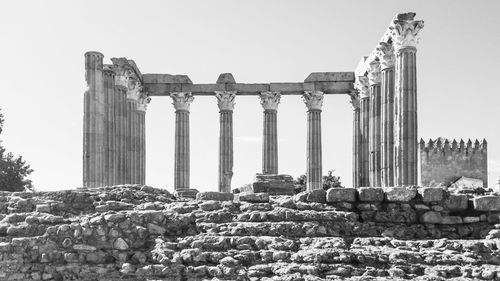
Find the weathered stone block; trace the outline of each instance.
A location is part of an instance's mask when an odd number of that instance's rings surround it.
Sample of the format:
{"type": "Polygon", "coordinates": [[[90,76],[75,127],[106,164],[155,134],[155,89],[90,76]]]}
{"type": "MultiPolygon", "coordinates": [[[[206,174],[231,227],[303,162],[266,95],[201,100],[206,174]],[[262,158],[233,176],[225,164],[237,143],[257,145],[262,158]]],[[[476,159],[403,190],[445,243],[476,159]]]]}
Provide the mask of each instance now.
{"type": "Polygon", "coordinates": [[[385,189],[385,197],[386,201],[393,202],[408,202],[415,198],[417,194],[417,190],[404,187],[389,187],[385,189]]]}
{"type": "Polygon", "coordinates": [[[463,222],[463,221],[462,217],[458,216],[446,216],[442,218],[441,224],[462,224],[463,222]]]}
{"type": "Polygon", "coordinates": [[[443,200],[443,189],[439,187],[423,187],[418,190],[418,191],[421,195],[423,200],[423,202],[435,202],[443,200]]]}
{"type": "Polygon", "coordinates": [[[480,222],[480,218],[478,217],[464,217],[463,220],[464,223],[475,223],[480,222]]]}
{"type": "Polygon", "coordinates": [[[255,203],[269,202],[269,194],[267,193],[250,193],[244,192],[246,193],[240,193],[235,195],[235,199],[242,201],[248,202],[255,203]]]}
{"type": "Polygon", "coordinates": [[[468,206],[468,199],[467,195],[463,194],[449,194],[449,196],[445,199],[444,204],[445,207],[451,211],[462,211],[467,210],[468,206]]]}
{"type": "Polygon", "coordinates": [[[50,205],[46,204],[40,204],[36,205],[36,212],[46,213],[50,213],[51,210],[50,205]]]}
{"type": "Polygon", "coordinates": [[[359,200],[361,201],[368,202],[380,202],[384,200],[384,191],[382,188],[378,187],[362,187],[358,189],[359,200]]]}
{"type": "Polygon", "coordinates": [[[486,195],[488,196],[480,196],[473,199],[473,201],[474,209],[478,211],[500,211],[500,196],[490,195],[486,195]]]}
{"type": "Polygon", "coordinates": [[[327,190],[326,195],[326,201],[329,202],[355,202],[356,200],[356,189],[352,188],[331,188],[327,190]]]}
{"type": "Polygon", "coordinates": [[[234,195],[233,193],[219,192],[202,192],[197,194],[196,195],[196,199],[199,200],[206,200],[225,201],[231,201],[234,199],[234,195]]]}
{"type": "Polygon", "coordinates": [[[326,203],[326,191],[322,189],[316,189],[318,190],[307,191],[307,196],[306,201],[309,202],[326,203]]]}
{"type": "Polygon", "coordinates": [[[217,210],[222,208],[220,203],[219,201],[209,200],[200,204],[199,205],[200,208],[204,211],[212,211],[217,210]]]}
{"type": "Polygon", "coordinates": [[[188,198],[195,199],[197,195],[200,192],[196,189],[179,189],[181,190],[177,190],[175,194],[177,197],[184,198],[188,198]]]}
{"type": "Polygon", "coordinates": [[[433,211],[429,211],[425,213],[420,217],[420,222],[422,223],[433,224],[437,224],[441,223],[443,219],[441,213],[433,211]]]}
{"type": "Polygon", "coordinates": [[[130,247],[129,246],[125,240],[121,238],[117,238],[114,242],[113,245],[114,248],[118,250],[126,250],[130,247]]]}

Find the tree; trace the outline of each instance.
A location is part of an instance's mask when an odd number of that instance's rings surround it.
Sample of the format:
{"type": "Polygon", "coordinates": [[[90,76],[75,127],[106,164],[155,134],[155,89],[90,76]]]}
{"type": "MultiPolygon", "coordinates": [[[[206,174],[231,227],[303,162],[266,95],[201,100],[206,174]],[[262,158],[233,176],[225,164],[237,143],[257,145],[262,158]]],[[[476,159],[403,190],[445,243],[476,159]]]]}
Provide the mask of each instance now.
{"type": "MultiPolygon", "coordinates": [[[[7,153],[0,140],[0,191],[19,191],[32,190],[33,188],[31,180],[27,179],[27,176],[31,174],[34,171],[25,162],[22,158],[22,156],[16,157],[11,153],[7,153]]],[[[5,121],[3,115],[0,110],[0,135],[3,130],[3,122],[5,121]]]]}
{"type": "Polygon", "coordinates": [[[328,174],[329,175],[323,176],[323,189],[326,190],[333,187],[342,187],[341,181],[340,180],[340,176],[334,176],[333,173],[336,170],[330,170],[329,169],[328,174]]]}

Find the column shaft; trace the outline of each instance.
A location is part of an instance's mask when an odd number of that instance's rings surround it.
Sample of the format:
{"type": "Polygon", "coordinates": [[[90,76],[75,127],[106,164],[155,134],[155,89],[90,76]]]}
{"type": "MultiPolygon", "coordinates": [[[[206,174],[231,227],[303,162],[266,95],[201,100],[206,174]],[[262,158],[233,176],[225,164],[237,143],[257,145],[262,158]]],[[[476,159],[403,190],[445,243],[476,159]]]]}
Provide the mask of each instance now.
{"type": "Polygon", "coordinates": [[[321,110],[308,110],[308,127],[307,131],[308,136],[307,143],[307,189],[309,190],[322,189],[322,155],[321,132],[321,110]]]}
{"type": "Polygon", "coordinates": [[[111,70],[105,70],[104,73],[105,106],[105,131],[106,135],[105,144],[105,152],[104,185],[114,185],[116,181],[116,167],[115,156],[116,152],[115,145],[116,132],[115,113],[115,99],[114,76],[114,72],[111,70]]]}
{"type": "Polygon", "coordinates": [[[86,187],[94,187],[101,186],[103,182],[103,165],[104,127],[104,104],[103,65],[102,63],[103,55],[97,52],[87,52],[85,55],[85,77],[88,88],[84,95],[83,153],[83,185],[86,187]]]}
{"type": "Polygon", "coordinates": [[[370,97],[362,97],[360,100],[360,146],[359,150],[360,156],[360,180],[359,184],[362,187],[370,186],[369,179],[369,111],[370,107],[369,105],[370,101],[370,97]]]}
{"type": "Polygon", "coordinates": [[[189,142],[190,144],[189,135],[189,111],[183,110],[176,110],[175,133],[175,165],[174,184],[175,190],[185,189],[190,187],[189,177],[190,179],[190,151],[189,142]]]}
{"type": "Polygon", "coordinates": [[[263,174],[278,174],[278,153],[277,130],[277,110],[269,109],[264,110],[263,135],[263,149],[262,154],[263,164],[263,174]]]}
{"type": "Polygon", "coordinates": [[[411,47],[401,49],[396,53],[395,88],[395,103],[396,117],[395,128],[396,132],[395,139],[395,172],[396,184],[400,186],[413,185],[417,185],[417,155],[418,151],[417,132],[417,97],[416,74],[416,48],[411,47]]]}
{"type": "Polygon", "coordinates": [[[145,111],[139,111],[140,127],[140,147],[139,151],[140,157],[140,184],[145,184],[146,170],[146,154],[145,129],[145,111]]]}
{"type": "Polygon", "coordinates": [[[381,70],[381,105],[382,109],[381,114],[381,158],[381,168],[382,186],[394,186],[394,67],[381,70]]]}
{"type": "Polygon", "coordinates": [[[380,116],[381,112],[381,105],[380,84],[375,84],[370,86],[370,98],[369,121],[369,170],[370,186],[380,187],[381,185],[380,167],[381,161],[380,153],[381,141],[381,120],[380,116]]]}
{"type": "Polygon", "coordinates": [[[360,110],[357,106],[353,111],[353,184],[354,188],[360,187],[360,176],[361,176],[360,172],[361,160],[360,147],[361,143],[360,116],[360,110]]]}
{"type": "Polygon", "coordinates": [[[219,192],[231,192],[231,181],[233,173],[233,112],[228,110],[220,110],[220,125],[219,148],[219,192]]]}

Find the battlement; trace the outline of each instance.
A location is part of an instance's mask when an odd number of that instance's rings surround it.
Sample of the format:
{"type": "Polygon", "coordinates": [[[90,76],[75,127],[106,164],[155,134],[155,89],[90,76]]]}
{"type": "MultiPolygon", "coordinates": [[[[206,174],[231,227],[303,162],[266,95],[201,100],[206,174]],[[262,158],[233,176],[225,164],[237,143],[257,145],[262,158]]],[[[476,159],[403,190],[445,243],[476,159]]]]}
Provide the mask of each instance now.
{"type": "Polygon", "coordinates": [[[470,139],[466,142],[462,139],[459,141],[442,138],[438,138],[433,140],[431,139],[426,143],[422,138],[419,145],[420,151],[421,185],[434,186],[442,184],[447,185],[462,176],[482,180],[484,188],[488,186],[487,171],[487,142],[484,138],[481,142],[477,138],[474,142],[470,139]]]}
{"type": "Polygon", "coordinates": [[[447,153],[459,153],[463,154],[476,153],[487,153],[487,142],[484,138],[481,142],[477,138],[473,143],[470,138],[466,143],[462,138],[458,142],[455,138],[451,141],[448,139],[442,138],[438,138],[434,140],[430,139],[426,143],[422,138],[419,144],[421,152],[425,151],[427,153],[431,152],[434,153],[440,152],[447,153]]]}

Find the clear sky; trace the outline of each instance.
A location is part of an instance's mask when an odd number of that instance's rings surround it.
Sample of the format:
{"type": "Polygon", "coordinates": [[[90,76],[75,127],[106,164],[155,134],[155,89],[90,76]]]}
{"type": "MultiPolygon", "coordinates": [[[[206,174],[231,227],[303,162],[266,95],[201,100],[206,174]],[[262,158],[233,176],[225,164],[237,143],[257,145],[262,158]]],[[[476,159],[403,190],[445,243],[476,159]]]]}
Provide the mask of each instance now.
{"type": "MultiPolygon", "coordinates": [[[[37,190],[49,190],[73,188],[82,185],[82,145],[84,74],[84,53],[90,50],[103,52],[107,64],[112,56],[134,59],[142,73],[187,74],[194,83],[214,83],[221,72],[232,72],[237,82],[302,82],[311,72],[332,71],[353,71],[361,57],[372,52],[395,13],[412,11],[425,21],[417,54],[418,71],[419,135],[425,139],[440,137],[459,138],[486,138],[489,143],[489,180],[492,186],[500,174],[499,80],[498,76],[500,43],[500,1],[400,1],[268,1],[205,1],[2,1],[0,12],[0,106],[6,118],[5,129],[1,137],[7,150],[23,156],[35,171],[31,177],[37,190]]],[[[202,190],[217,190],[218,112],[215,97],[196,97],[191,109],[191,186],[202,190]]],[[[174,110],[169,97],[154,97],[147,111],[147,184],[173,190],[174,150],[174,110]]],[[[352,109],[347,96],[325,96],[322,116],[324,172],[334,168],[345,186],[351,186],[352,109]]],[[[262,110],[257,97],[237,97],[234,115],[234,167],[233,188],[250,182],[261,167],[262,110]]],[[[279,157],[279,171],[296,177],[306,171],[306,107],[297,95],[282,97],[278,113],[279,157]]]]}

